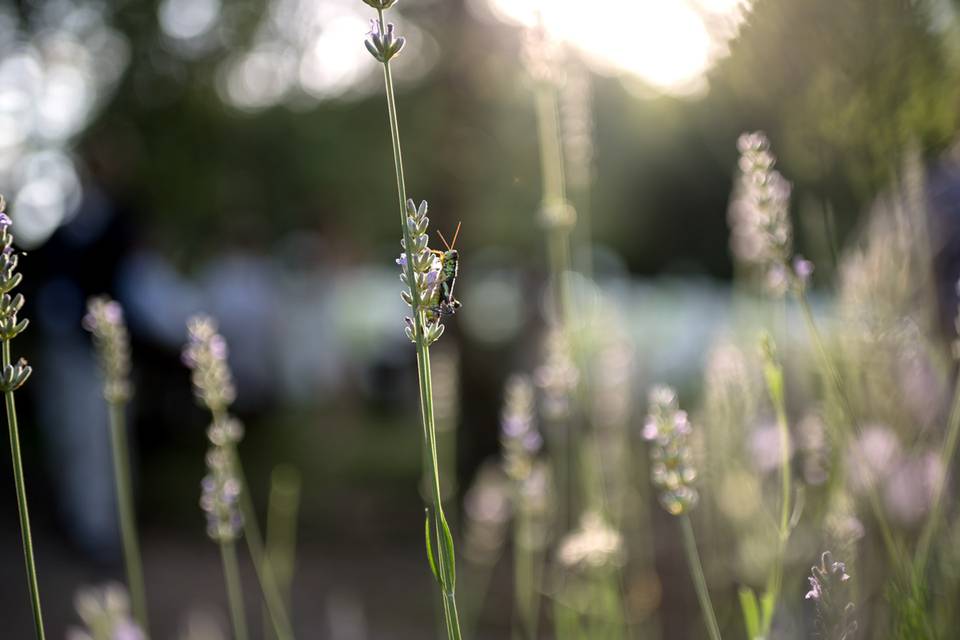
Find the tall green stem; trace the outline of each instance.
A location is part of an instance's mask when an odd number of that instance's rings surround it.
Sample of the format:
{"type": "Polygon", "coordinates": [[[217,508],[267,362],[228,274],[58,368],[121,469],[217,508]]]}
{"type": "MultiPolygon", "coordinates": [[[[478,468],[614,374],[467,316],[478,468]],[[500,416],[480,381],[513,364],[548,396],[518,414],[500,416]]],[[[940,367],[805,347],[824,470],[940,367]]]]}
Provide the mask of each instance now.
{"type": "MultiPolygon", "coordinates": [[[[276,576],[267,556],[256,512],[242,464],[235,444],[228,444],[227,448],[234,474],[240,484],[239,501],[240,510],[242,515],[244,536],[263,598],[267,608],[274,632],[279,640],[292,640],[294,636],[291,623],[278,587],[276,576]]],[[[227,419],[226,411],[212,411],[214,423],[220,423],[227,419]]]]}
{"type": "Polygon", "coordinates": [[[244,522],[243,529],[248,549],[255,571],[273,626],[274,631],[280,640],[292,640],[293,636],[292,627],[281,595],[273,568],[266,554],[254,504],[249,492],[247,480],[235,446],[231,446],[230,451],[235,474],[240,484],[240,507],[244,522]]]}
{"type": "Polygon", "coordinates": [[[144,577],[141,555],[135,520],[125,418],[125,404],[121,402],[109,402],[108,405],[114,475],[117,497],[123,552],[134,617],[145,633],[148,629],[148,624],[144,577]]]}
{"type": "Polygon", "coordinates": [[[721,640],[721,636],[702,567],[690,518],[686,513],[679,517],[683,536],[684,548],[699,602],[711,640],[721,640]]]}
{"type": "Polygon", "coordinates": [[[238,561],[235,544],[232,540],[224,540],[219,543],[231,618],[234,631],[235,640],[247,640],[248,636],[239,571],[238,561]]]}
{"type": "Polygon", "coordinates": [[[780,444],[781,488],[780,522],[778,531],[777,554],[769,576],[760,616],[758,633],[764,637],[768,636],[772,623],[773,611],[780,594],[783,578],[783,570],[786,547],[790,534],[792,475],[790,463],[791,442],[785,402],[783,369],[775,355],[775,348],[770,338],[766,337],[763,341],[764,374],[769,398],[775,412],[780,444]]]}
{"type": "MultiPolygon", "coordinates": [[[[411,286],[413,315],[416,326],[416,345],[421,411],[425,443],[427,447],[434,507],[433,511],[438,552],[437,557],[438,571],[441,583],[445,625],[449,640],[460,640],[461,636],[455,596],[453,550],[447,534],[448,527],[443,513],[436,431],[434,416],[429,348],[425,338],[425,316],[420,304],[412,260],[407,260],[407,279],[411,286]]],[[[386,96],[397,187],[399,211],[404,242],[407,251],[412,252],[413,246],[410,232],[406,223],[406,192],[392,72],[389,60],[383,63],[386,96]]],[[[380,32],[386,32],[386,27],[382,10],[377,10],[380,32]]]]}
{"type": "Polygon", "coordinates": [[[568,327],[571,299],[567,275],[571,267],[569,232],[573,222],[554,218],[555,214],[549,213],[555,208],[562,207],[569,213],[566,191],[557,101],[555,89],[544,82],[536,89],[536,105],[542,177],[542,205],[548,229],[548,253],[556,320],[564,328],[568,327]]]}
{"type": "Polygon", "coordinates": [[[517,498],[516,502],[521,505],[515,517],[515,522],[513,543],[515,560],[514,565],[514,584],[517,621],[519,625],[514,631],[514,639],[519,640],[535,640],[538,636],[538,628],[541,601],[540,584],[543,571],[543,550],[533,543],[531,515],[523,505],[522,499],[517,498]]]}
{"type": "MultiPolygon", "coordinates": [[[[296,522],[300,499],[300,476],[296,468],[286,465],[277,465],[271,475],[271,486],[268,509],[265,544],[267,562],[271,566],[283,604],[288,615],[292,612],[291,590],[296,552],[296,522]]],[[[266,607],[264,617],[265,637],[271,638],[277,637],[272,632],[272,623],[269,623],[269,609],[266,607]]]]}
{"type": "MultiPolygon", "coordinates": [[[[33,549],[32,537],[25,486],[14,394],[11,389],[4,392],[9,431],[11,451],[21,530],[23,549],[32,608],[37,638],[41,640],[45,638],[38,581],[33,549]]],[[[2,363],[4,368],[11,366],[10,340],[4,339],[2,345],[2,363]]]]}

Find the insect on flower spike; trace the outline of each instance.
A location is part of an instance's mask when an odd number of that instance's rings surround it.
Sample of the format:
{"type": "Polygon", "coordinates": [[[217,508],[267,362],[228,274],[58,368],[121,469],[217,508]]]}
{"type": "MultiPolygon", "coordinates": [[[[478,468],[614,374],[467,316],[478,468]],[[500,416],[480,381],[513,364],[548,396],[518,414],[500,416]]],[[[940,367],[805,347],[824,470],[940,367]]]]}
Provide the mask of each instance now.
{"type": "Polygon", "coordinates": [[[453,248],[458,237],[461,224],[458,223],[452,243],[448,243],[442,234],[438,230],[438,235],[446,247],[447,251],[431,250],[441,261],[441,279],[437,291],[437,303],[431,310],[442,315],[453,315],[462,304],[452,296],[459,269],[459,253],[453,248]]]}

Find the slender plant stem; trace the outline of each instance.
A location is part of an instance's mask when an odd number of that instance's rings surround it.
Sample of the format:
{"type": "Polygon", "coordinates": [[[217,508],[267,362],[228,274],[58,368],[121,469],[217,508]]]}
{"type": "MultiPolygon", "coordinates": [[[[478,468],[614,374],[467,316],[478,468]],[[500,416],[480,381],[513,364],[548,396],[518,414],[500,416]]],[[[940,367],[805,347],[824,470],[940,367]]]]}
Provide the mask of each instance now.
{"type": "MultiPolygon", "coordinates": [[[[783,371],[771,348],[764,348],[764,366],[768,395],[775,412],[780,444],[781,482],[781,513],[778,534],[776,558],[768,578],[766,596],[775,604],[779,598],[782,586],[784,558],[788,539],[790,533],[792,473],[790,462],[791,441],[785,405],[783,371]]],[[[769,611],[764,608],[760,622],[760,631],[765,637],[769,632],[772,621],[772,606],[769,611]]]]}
{"type": "MultiPolygon", "coordinates": [[[[277,465],[271,475],[271,490],[268,505],[268,512],[265,543],[266,547],[266,557],[273,570],[279,592],[288,617],[292,610],[291,589],[296,551],[296,523],[300,499],[300,474],[294,467],[287,465],[277,465]]],[[[265,637],[273,638],[272,625],[269,621],[269,608],[265,607],[264,624],[265,637]]]]}
{"type": "Polygon", "coordinates": [[[781,539],[785,540],[789,535],[789,522],[791,515],[791,502],[790,497],[792,484],[790,458],[790,436],[786,414],[781,395],[775,407],[778,429],[780,437],[781,469],[781,509],[780,532],[781,539]]]}
{"type": "Polygon", "coordinates": [[[220,542],[221,556],[231,618],[234,631],[235,640],[247,640],[248,634],[240,579],[238,562],[235,544],[232,540],[225,540],[220,542]]]}
{"type": "MultiPolygon", "coordinates": [[[[425,314],[420,304],[418,287],[413,268],[413,260],[407,260],[407,280],[411,288],[413,313],[416,326],[416,345],[421,411],[425,443],[428,449],[428,463],[431,475],[431,489],[434,505],[433,511],[438,552],[436,560],[442,586],[442,598],[447,635],[450,640],[460,640],[461,636],[455,596],[453,553],[448,537],[445,533],[448,529],[443,511],[434,414],[429,349],[425,336],[425,314]]],[[[383,65],[389,123],[397,186],[399,211],[405,247],[408,252],[412,252],[413,246],[410,232],[406,223],[406,191],[392,71],[388,60],[383,65]]],[[[381,32],[386,32],[383,11],[378,9],[378,19],[381,32]]]]}
{"type": "Polygon", "coordinates": [[[960,435],[960,377],[958,377],[948,423],[947,436],[941,451],[940,467],[938,477],[934,487],[934,494],[931,511],[923,528],[915,556],[914,567],[915,573],[922,577],[926,570],[930,547],[934,535],[940,523],[943,507],[943,496],[948,474],[949,466],[955,453],[960,435]]]}
{"type": "MultiPolygon", "coordinates": [[[[226,446],[234,474],[240,485],[239,504],[243,522],[244,536],[262,595],[272,623],[274,632],[279,640],[292,640],[294,636],[291,623],[278,587],[276,576],[267,556],[253,501],[250,495],[249,487],[240,457],[235,444],[230,444],[226,446]]],[[[226,410],[211,411],[214,423],[221,423],[227,419],[226,410]]]]}
{"type": "Polygon", "coordinates": [[[684,547],[691,574],[697,594],[699,602],[711,640],[721,640],[720,628],[717,622],[697,548],[694,531],[688,514],[682,514],[680,518],[684,547]]]}
{"type": "Polygon", "coordinates": [[[145,586],[142,561],[135,519],[125,417],[125,402],[109,402],[108,406],[114,476],[123,551],[133,613],[140,627],[146,632],[149,628],[148,623],[145,586]]]}
{"type": "MultiPolygon", "coordinates": [[[[557,99],[555,88],[542,82],[536,91],[536,111],[538,127],[542,180],[542,201],[545,211],[551,207],[566,207],[567,203],[557,99]]],[[[555,321],[565,328],[568,326],[572,304],[567,275],[571,268],[569,231],[570,226],[564,222],[547,218],[548,232],[547,244],[554,302],[555,321]]]]}
{"type": "MultiPolygon", "coordinates": [[[[14,396],[13,390],[4,391],[9,431],[14,476],[21,530],[23,549],[32,608],[37,638],[41,640],[45,638],[38,581],[33,548],[32,536],[27,501],[14,396]]],[[[10,340],[2,340],[2,363],[4,368],[11,365],[10,340]]]]}
{"type": "Polygon", "coordinates": [[[460,640],[461,636],[453,582],[454,578],[453,567],[448,565],[448,558],[453,558],[453,552],[446,537],[443,533],[447,527],[443,513],[437,450],[436,434],[432,396],[432,382],[429,355],[429,350],[424,343],[422,332],[418,332],[417,349],[422,415],[429,452],[429,462],[432,476],[431,483],[434,505],[434,515],[437,543],[440,552],[437,556],[438,569],[443,581],[443,594],[444,616],[448,637],[452,640],[460,640]]]}
{"type": "Polygon", "coordinates": [[[513,540],[514,552],[514,584],[518,626],[514,631],[514,637],[520,640],[535,640],[538,636],[541,595],[539,586],[542,574],[542,551],[526,541],[532,540],[531,531],[532,524],[530,514],[521,506],[517,514],[513,540]]]}
{"type": "Polygon", "coordinates": [[[291,640],[293,636],[291,624],[281,595],[273,568],[266,554],[254,504],[249,492],[247,480],[235,446],[229,447],[235,474],[240,484],[240,507],[243,518],[244,535],[260,588],[272,622],[274,631],[280,640],[291,640]]]}

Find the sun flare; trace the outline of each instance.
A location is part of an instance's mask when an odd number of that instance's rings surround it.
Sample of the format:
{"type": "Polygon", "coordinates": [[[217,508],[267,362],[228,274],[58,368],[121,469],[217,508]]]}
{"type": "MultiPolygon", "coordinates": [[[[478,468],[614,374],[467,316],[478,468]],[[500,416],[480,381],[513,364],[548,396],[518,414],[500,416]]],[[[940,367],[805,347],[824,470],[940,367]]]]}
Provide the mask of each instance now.
{"type": "Polygon", "coordinates": [[[713,0],[709,2],[642,0],[593,0],[589,2],[544,2],[540,0],[487,0],[495,15],[504,21],[531,26],[540,18],[551,36],[575,46],[597,70],[612,73],[624,73],[641,78],[657,89],[670,93],[682,94],[694,92],[701,86],[704,72],[708,70],[722,45],[721,39],[707,27],[706,19],[734,19],[743,3],[738,0],[713,0]]]}

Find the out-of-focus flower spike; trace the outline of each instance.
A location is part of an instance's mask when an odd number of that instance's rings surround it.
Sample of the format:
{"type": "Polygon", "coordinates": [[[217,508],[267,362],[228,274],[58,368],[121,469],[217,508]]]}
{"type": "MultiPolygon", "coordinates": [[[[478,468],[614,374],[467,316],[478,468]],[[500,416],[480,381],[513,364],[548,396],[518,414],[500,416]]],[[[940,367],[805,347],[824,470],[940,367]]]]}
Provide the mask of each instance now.
{"type": "Polygon", "coordinates": [[[364,3],[373,8],[380,11],[384,11],[390,8],[395,4],[396,4],[397,0],[363,0],[364,3]]]}
{"type": "Polygon", "coordinates": [[[371,29],[364,44],[373,57],[380,62],[386,64],[393,58],[398,55],[405,45],[405,38],[394,34],[395,26],[391,23],[385,24],[385,30],[381,32],[379,20],[371,20],[371,29]]]}
{"type": "Polygon", "coordinates": [[[689,439],[692,429],[687,414],[679,408],[676,392],[670,387],[659,385],[652,388],[649,394],[649,411],[643,431],[644,438],[651,442],[650,456],[652,482],[659,492],[658,498],[664,509],[673,515],[683,515],[696,505],[699,495],[693,483],[697,476],[696,469],[693,465],[689,439]]]}
{"type": "Polygon", "coordinates": [[[205,406],[213,412],[225,411],[235,399],[235,389],[233,384],[232,375],[227,363],[228,348],[225,339],[218,333],[216,322],[207,315],[195,315],[188,320],[188,341],[182,353],[182,362],[191,369],[195,395],[205,406]]]}

